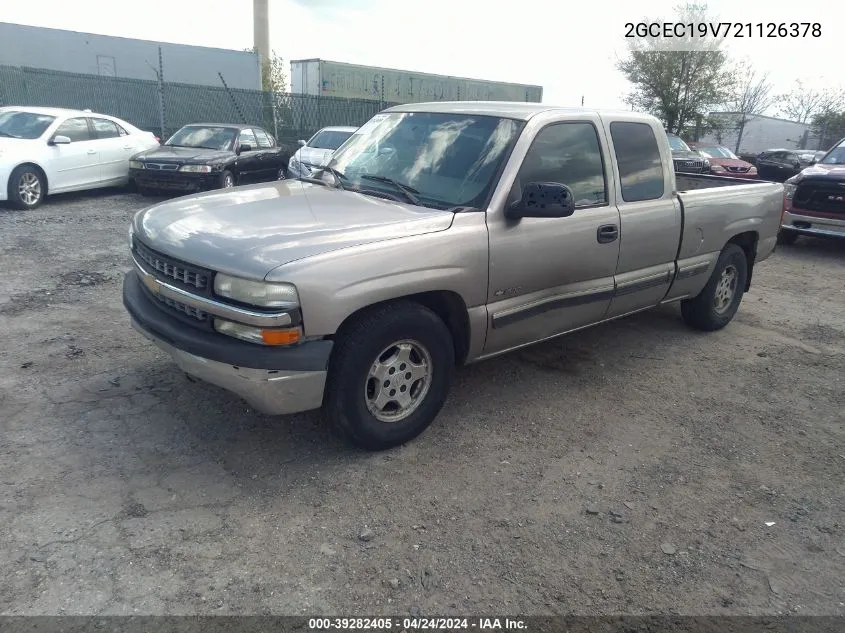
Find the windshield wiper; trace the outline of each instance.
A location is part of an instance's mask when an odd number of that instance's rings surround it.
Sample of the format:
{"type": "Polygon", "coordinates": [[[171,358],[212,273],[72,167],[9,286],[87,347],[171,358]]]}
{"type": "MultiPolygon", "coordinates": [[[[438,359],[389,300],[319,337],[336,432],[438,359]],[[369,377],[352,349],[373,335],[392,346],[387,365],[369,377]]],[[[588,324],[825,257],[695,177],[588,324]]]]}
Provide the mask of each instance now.
{"type": "Polygon", "coordinates": [[[418,190],[410,186],[387,177],[367,174],[363,174],[359,178],[390,184],[402,192],[409,201],[414,205],[421,206],[420,200],[416,194],[420,194],[418,190]]]}

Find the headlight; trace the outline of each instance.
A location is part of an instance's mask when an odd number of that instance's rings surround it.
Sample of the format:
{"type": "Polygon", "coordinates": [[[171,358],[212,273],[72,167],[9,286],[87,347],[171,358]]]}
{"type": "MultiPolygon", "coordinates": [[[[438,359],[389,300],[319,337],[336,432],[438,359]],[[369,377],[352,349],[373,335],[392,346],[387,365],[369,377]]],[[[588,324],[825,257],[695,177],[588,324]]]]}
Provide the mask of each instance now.
{"type": "Polygon", "coordinates": [[[210,173],[212,170],[211,166],[207,165],[184,165],[178,170],[182,172],[199,173],[210,173]]]}
{"type": "Polygon", "coordinates": [[[712,171],[717,173],[724,172],[725,170],[724,166],[718,165],[712,165],[711,167],[712,171]]]}
{"type": "Polygon", "coordinates": [[[220,319],[214,319],[214,328],[217,332],[252,343],[274,346],[293,345],[299,342],[302,338],[302,331],[300,327],[288,328],[258,328],[220,319]]]}
{"type": "Polygon", "coordinates": [[[129,168],[132,169],[144,169],[145,167],[143,162],[135,160],[130,160],[129,163],[129,168]]]}
{"type": "Polygon", "coordinates": [[[709,159],[706,158],[705,157],[704,162],[705,167],[710,167],[711,164],[710,163],[709,159]]]}
{"type": "Polygon", "coordinates": [[[797,188],[797,186],[793,184],[785,183],[784,186],[784,194],[787,201],[792,199],[797,188]]]}
{"type": "Polygon", "coordinates": [[[294,284],[284,283],[272,283],[260,281],[253,281],[217,273],[214,282],[214,290],[217,295],[247,304],[263,307],[272,307],[289,308],[298,307],[299,303],[298,293],[294,284]]]}
{"type": "Polygon", "coordinates": [[[128,239],[130,251],[133,250],[134,246],[134,234],[133,227],[132,223],[130,223],[128,231],[128,239]]]}

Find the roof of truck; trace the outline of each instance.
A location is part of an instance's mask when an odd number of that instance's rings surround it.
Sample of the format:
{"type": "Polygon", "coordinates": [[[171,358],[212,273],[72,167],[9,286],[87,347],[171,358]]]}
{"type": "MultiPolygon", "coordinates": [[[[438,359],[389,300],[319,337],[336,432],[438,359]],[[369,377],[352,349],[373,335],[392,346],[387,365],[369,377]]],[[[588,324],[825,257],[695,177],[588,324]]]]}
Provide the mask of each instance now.
{"type": "Polygon", "coordinates": [[[527,120],[540,113],[550,111],[566,112],[575,114],[584,113],[591,113],[634,120],[653,119],[648,115],[627,111],[572,107],[563,107],[538,103],[490,101],[470,101],[412,103],[395,106],[385,110],[385,112],[419,112],[448,113],[495,116],[521,120],[527,120]]]}

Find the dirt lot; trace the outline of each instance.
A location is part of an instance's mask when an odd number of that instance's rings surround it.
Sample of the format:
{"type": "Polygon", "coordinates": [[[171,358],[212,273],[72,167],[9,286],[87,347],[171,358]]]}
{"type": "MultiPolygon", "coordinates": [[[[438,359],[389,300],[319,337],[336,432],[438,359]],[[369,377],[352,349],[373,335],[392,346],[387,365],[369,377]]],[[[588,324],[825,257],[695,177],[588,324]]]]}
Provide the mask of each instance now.
{"type": "Polygon", "coordinates": [[[120,299],[122,273],[128,268],[126,236],[130,215],[149,201],[134,195],[109,192],[56,198],[34,212],[0,209],[0,493],[0,612],[7,614],[449,614],[520,613],[845,614],[845,246],[803,238],[759,266],[734,324],[709,336],[685,328],[674,306],[647,313],[462,370],[450,400],[437,422],[414,443],[382,454],[361,454],[327,432],[318,413],[277,419],[260,415],[218,388],[187,381],[167,358],[130,329],[120,299]]]}

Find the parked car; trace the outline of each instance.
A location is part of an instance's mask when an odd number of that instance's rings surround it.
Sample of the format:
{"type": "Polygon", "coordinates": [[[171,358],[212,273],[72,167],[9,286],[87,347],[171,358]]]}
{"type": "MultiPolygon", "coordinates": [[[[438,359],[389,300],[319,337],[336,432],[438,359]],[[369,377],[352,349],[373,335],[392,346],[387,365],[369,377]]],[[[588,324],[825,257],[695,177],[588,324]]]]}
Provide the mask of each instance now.
{"type": "Polygon", "coordinates": [[[757,160],[757,166],[758,174],[761,179],[781,182],[801,171],[805,165],[800,158],[798,151],[786,149],[772,149],[759,153],[757,160]]]}
{"type": "Polygon", "coordinates": [[[130,162],[130,174],[142,195],[156,191],[176,191],[183,193],[231,187],[254,182],[286,179],[287,153],[276,144],[275,139],[262,128],[251,125],[198,123],[183,126],[161,146],[136,154],[130,162]]]}
{"type": "Polygon", "coordinates": [[[310,177],[314,171],[323,166],[330,160],[332,155],[358,128],[338,126],[322,128],[307,141],[299,140],[300,147],[291,158],[288,164],[288,173],[291,178],[302,177],[310,177]]]}
{"type": "Polygon", "coordinates": [[[841,139],[835,146],[813,165],[786,180],[785,185],[785,206],[779,240],[782,244],[793,244],[800,235],[845,238],[845,139],[841,139]]]}
{"type": "Polygon", "coordinates": [[[710,172],[715,175],[745,178],[757,178],[757,168],[753,165],[737,157],[732,151],[727,148],[722,146],[699,142],[689,142],[689,147],[708,160],[710,164],[710,172]]]}
{"type": "Polygon", "coordinates": [[[0,107],[0,201],[8,201],[16,208],[31,209],[41,204],[47,195],[111,186],[125,185],[128,181],[130,156],[139,151],[159,145],[154,134],[139,129],[122,119],[85,110],[18,106],[0,107]]]}
{"type": "Polygon", "coordinates": [[[691,149],[679,136],[666,133],[672,153],[672,157],[675,173],[688,173],[705,174],[710,172],[710,164],[709,160],[691,149]]]}
{"type": "Polygon", "coordinates": [[[130,248],[135,264],[124,280],[123,300],[134,326],[169,355],[188,374],[233,391],[264,413],[285,414],[324,406],[329,419],[364,449],[381,449],[406,442],[421,433],[437,415],[448,395],[455,365],[476,361],[661,304],[680,301],[684,320],[699,331],[719,330],[731,321],[752,278],[752,269],[773,252],[782,213],[783,184],[673,173],[671,149],[658,119],[644,114],[601,112],[523,103],[438,103],[396,105],[371,118],[312,179],[252,186],[224,194],[187,196],[139,211],[130,228],[130,248]]]}

